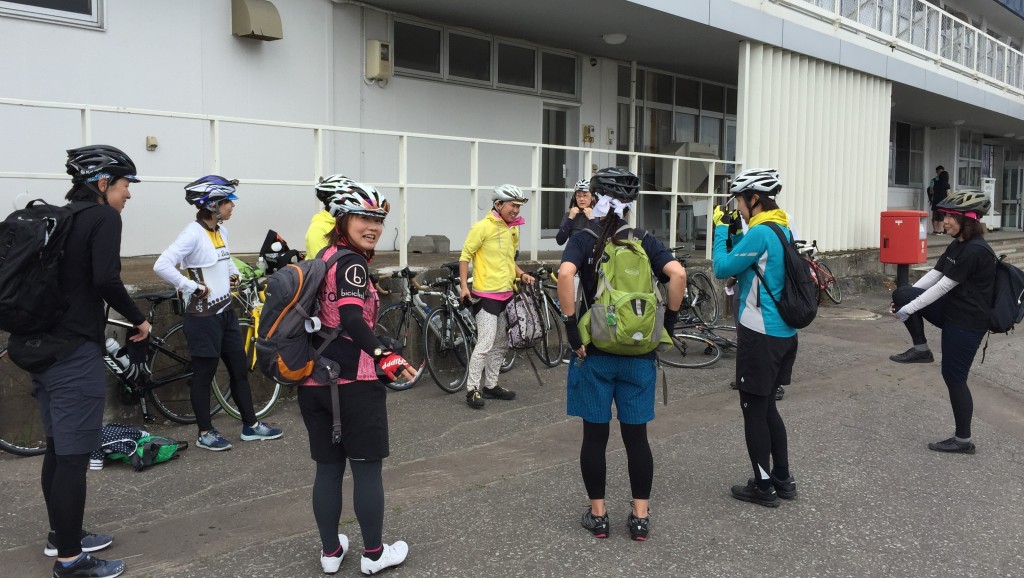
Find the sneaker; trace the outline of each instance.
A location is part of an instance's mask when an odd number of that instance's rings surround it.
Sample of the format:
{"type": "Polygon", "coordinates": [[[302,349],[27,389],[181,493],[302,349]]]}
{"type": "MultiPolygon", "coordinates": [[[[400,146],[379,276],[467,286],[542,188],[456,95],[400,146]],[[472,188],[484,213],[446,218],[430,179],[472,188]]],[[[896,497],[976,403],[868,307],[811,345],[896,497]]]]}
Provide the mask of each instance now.
{"type": "Polygon", "coordinates": [[[483,400],[479,391],[474,389],[467,392],[466,397],[466,401],[467,405],[472,408],[477,409],[483,408],[485,404],[484,400],[483,400]]]}
{"type": "Polygon", "coordinates": [[[61,562],[55,561],[53,568],[53,578],[112,578],[121,575],[125,569],[125,564],[123,560],[104,560],[95,558],[88,554],[83,554],[75,564],[69,567],[64,567],[61,562]]]}
{"type": "Polygon", "coordinates": [[[954,453],[959,453],[974,454],[976,450],[976,446],[971,442],[964,442],[957,440],[954,436],[945,440],[928,444],[928,448],[934,451],[954,453]]]}
{"type": "Polygon", "coordinates": [[[203,448],[213,451],[222,451],[231,449],[232,445],[214,428],[199,436],[196,445],[203,448]]]}
{"type": "MultiPolygon", "coordinates": [[[[113,536],[105,534],[96,534],[82,530],[81,547],[82,551],[86,553],[94,552],[108,547],[113,542],[113,536]]],[[[50,557],[55,557],[59,554],[57,548],[54,544],[56,539],[55,532],[51,530],[48,534],[46,545],[44,549],[44,555],[50,557]]]]}
{"type": "Polygon", "coordinates": [[[334,574],[338,571],[343,560],[349,549],[349,541],[346,535],[342,534],[338,534],[341,547],[341,551],[339,556],[327,556],[322,550],[320,556],[320,560],[325,574],[334,574]]]}
{"type": "Polygon", "coordinates": [[[646,541],[649,531],[650,520],[649,513],[647,517],[640,518],[630,512],[627,519],[627,524],[631,538],[635,541],[646,541]]]}
{"type": "Polygon", "coordinates": [[[589,506],[587,510],[583,515],[581,519],[581,525],[590,532],[596,538],[607,538],[609,534],[609,519],[607,514],[600,516],[595,516],[589,506]]]}
{"type": "Polygon", "coordinates": [[[361,557],[361,572],[365,575],[372,575],[386,568],[399,565],[406,559],[408,552],[408,546],[406,542],[402,541],[397,541],[390,545],[383,544],[383,552],[381,556],[378,560],[373,560],[365,556],[361,557]]]}
{"type": "MultiPolygon", "coordinates": [[[[776,492],[779,498],[788,500],[795,499],[797,495],[795,480],[792,475],[786,480],[782,480],[770,474],[770,478],[772,485],[776,492]]],[[[751,477],[748,481],[748,485],[755,485],[755,480],[751,477]]]]}
{"type": "Polygon", "coordinates": [[[903,353],[891,355],[889,359],[898,363],[930,363],[935,361],[931,351],[918,351],[912,347],[903,353]]]}
{"type": "Polygon", "coordinates": [[[89,469],[93,471],[98,471],[103,469],[104,465],[104,461],[102,458],[98,459],[93,459],[91,458],[89,462],[89,469]]]}
{"type": "Polygon", "coordinates": [[[776,490],[772,487],[766,491],[761,490],[756,484],[753,479],[749,479],[745,486],[738,485],[732,486],[731,491],[732,496],[739,500],[759,504],[768,507],[779,507],[780,504],[776,490]]]}
{"type": "Polygon", "coordinates": [[[492,388],[483,388],[483,397],[487,399],[513,400],[517,396],[515,392],[506,389],[500,386],[496,386],[492,388]]]}
{"type": "Polygon", "coordinates": [[[780,386],[777,390],[775,394],[775,399],[776,401],[780,401],[784,398],[785,392],[784,387],[780,386]]]}
{"type": "Polygon", "coordinates": [[[253,426],[243,426],[240,438],[244,441],[269,440],[278,439],[283,435],[283,431],[278,428],[274,428],[269,426],[263,422],[258,422],[253,426]]]}

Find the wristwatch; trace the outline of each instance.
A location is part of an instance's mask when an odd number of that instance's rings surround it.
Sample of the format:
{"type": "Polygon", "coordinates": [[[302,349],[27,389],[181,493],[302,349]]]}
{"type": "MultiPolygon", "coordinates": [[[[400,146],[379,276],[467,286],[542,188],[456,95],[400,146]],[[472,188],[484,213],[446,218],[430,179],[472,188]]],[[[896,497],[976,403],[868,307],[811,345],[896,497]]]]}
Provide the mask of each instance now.
{"type": "Polygon", "coordinates": [[[382,356],[384,352],[382,348],[380,347],[376,347],[373,351],[373,357],[374,359],[378,359],[382,356]]]}

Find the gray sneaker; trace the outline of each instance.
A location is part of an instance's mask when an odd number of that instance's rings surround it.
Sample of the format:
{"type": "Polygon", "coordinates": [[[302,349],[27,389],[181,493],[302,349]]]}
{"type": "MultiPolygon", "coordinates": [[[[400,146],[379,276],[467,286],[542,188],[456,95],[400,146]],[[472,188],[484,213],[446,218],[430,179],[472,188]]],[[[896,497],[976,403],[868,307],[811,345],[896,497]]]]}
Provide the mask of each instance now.
{"type": "MultiPolygon", "coordinates": [[[[88,553],[101,550],[109,546],[113,540],[113,536],[105,534],[95,534],[84,530],[82,531],[81,546],[82,551],[88,553]]],[[[57,548],[54,544],[56,539],[55,532],[51,530],[48,534],[46,545],[44,548],[44,555],[50,557],[55,557],[59,554],[57,548]]]]}
{"type": "Polygon", "coordinates": [[[262,422],[258,422],[253,426],[243,426],[240,438],[244,441],[269,440],[278,439],[283,435],[283,431],[278,428],[273,428],[262,422]]]}
{"type": "Polygon", "coordinates": [[[198,437],[196,446],[213,451],[222,451],[231,449],[232,445],[215,429],[211,429],[198,437]]]}

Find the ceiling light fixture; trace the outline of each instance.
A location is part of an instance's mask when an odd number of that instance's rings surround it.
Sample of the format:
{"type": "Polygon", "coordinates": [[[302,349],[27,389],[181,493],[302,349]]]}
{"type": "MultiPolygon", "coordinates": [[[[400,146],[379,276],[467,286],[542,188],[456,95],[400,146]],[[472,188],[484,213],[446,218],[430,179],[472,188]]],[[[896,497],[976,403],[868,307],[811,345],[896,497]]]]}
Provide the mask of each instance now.
{"type": "Polygon", "coordinates": [[[965,124],[965,120],[953,120],[952,123],[955,126],[960,126],[964,124],[965,124]]]}
{"type": "Polygon", "coordinates": [[[628,36],[623,33],[610,33],[602,36],[603,41],[607,44],[612,45],[618,45],[622,44],[627,41],[628,36]]]}
{"type": "Polygon", "coordinates": [[[1003,134],[1003,137],[1007,138],[1011,138],[1017,135],[1013,132],[1008,132],[1003,134]]]}

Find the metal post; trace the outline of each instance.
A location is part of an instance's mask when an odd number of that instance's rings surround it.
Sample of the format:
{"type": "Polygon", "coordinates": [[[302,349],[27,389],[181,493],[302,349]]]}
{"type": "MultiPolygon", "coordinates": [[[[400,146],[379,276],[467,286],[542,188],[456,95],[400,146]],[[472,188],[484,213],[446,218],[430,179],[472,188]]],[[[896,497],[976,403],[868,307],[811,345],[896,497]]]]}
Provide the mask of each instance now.
{"type": "Polygon", "coordinates": [[[403,134],[399,136],[398,148],[399,192],[399,232],[398,236],[399,244],[399,267],[403,268],[408,266],[408,214],[407,191],[407,136],[403,134]]]}
{"type": "Polygon", "coordinates": [[[219,174],[220,170],[219,139],[219,121],[216,119],[211,119],[210,123],[211,165],[210,169],[212,173],[219,174]]]}
{"type": "Polygon", "coordinates": [[[896,285],[897,287],[901,287],[910,285],[909,280],[909,270],[910,266],[906,264],[897,264],[896,285]]]}
{"type": "Polygon", "coordinates": [[[83,146],[91,144],[92,122],[91,110],[88,106],[81,109],[81,114],[82,144],[83,146]]]}
{"type": "Polygon", "coordinates": [[[538,261],[538,248],[540,237],[540,221],[541,187],[541,155],[540,146],[535,145],[532,149],[531,162],[531,187],[534,192],[534,197],[530,210],[530,219],[532,223],[530,240],[531,242],[530,259],[534,261],[538,261]]]}

